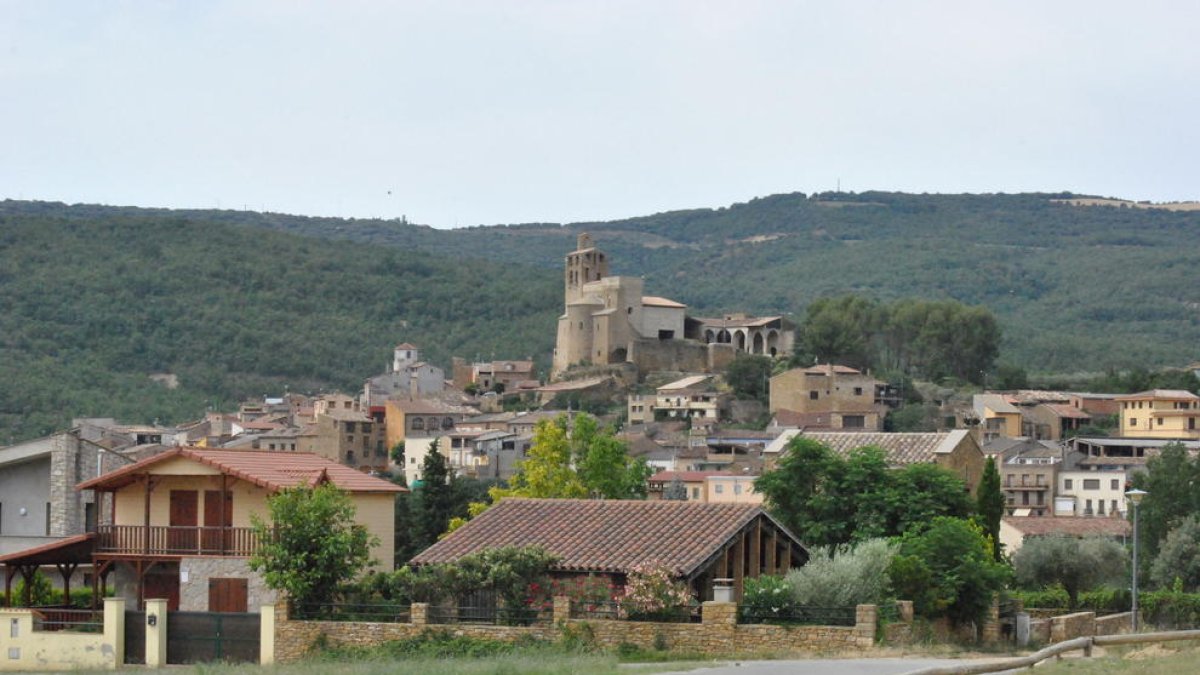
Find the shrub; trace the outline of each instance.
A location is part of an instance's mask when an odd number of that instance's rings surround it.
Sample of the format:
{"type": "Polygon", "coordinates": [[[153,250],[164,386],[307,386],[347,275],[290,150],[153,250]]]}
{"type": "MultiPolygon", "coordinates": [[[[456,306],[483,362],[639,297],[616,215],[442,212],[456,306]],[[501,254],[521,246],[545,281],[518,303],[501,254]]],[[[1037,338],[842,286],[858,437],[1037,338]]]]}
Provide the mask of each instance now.
{"type": "Polygon", "coordinates": [[[785,580],[791,589],[793,599],[798,605],[822,607],[843,607],[861,604],[880,604],[890,596],[890,587],[887,570],[899,547],[884,539],[873,539],[862,542],[856,546],[823,547],[814,549],[807,564],[788,573],[785,580]]]}
{"type": "Polygon", "coordinates": [[[623,609],[628,612],[631,618],[666,618],[676,616],[680,608],[690,606],[694,600],[686,583],[676,579],[670,570],[664,565],[656,561],[649,561],[632,567],[628,577],[624,592],[619,601],[623,609]]]}
{"type": "Polygon", "coordinates": [[[1149,592],[1139,595],[1140,608],[1148,623],[1160,629],[1193,629],[1200,628],[1200,593],[1185,593],[1181,582],[1177,580],[1173,588],[1149,592]]]}
{"type": "Polygon", "coordinates": [[[1150,579],[1157,586],[1164,589],[1172,587],[1176,579],[1180,580],[1185,590],[1200,590],[1200,515],[1194,515],[1184,520],[1167,534],[1150,569],[1150,579]]]}
{"type": "Polygon", "coordinates": [[[1118,582],[1123,579],[1127,565],[1127,554],[1121,545],[1105,537],[1036,537],[1025,542],[1012,558],[1017,581],[1028,589],[1058,583],[1065,589],[1069,598],[1069,607],[1073,608],[1079,605],[1079,592],[1109,581],[1118,582]]]}
{"type": "Polygon", "coordinates": [[[888,572],[898,595],[914,602],[914,610],[923,617],[932,618],[944,615],[956,624],[981,620],[991,603],[993,594],[1003,589],[1010,575],[1007,566],[994,560],[990,542],[979,526],[967,520],[939,516],[923,531],[906,533],[900,541],[900,552],[893,560],[888,572]]]}
{"type": "Polygon", "coordinates": [[[770,576],[763,576],[756,578],[745,578],[744,583],[742,606],[745,613],[756,618],[776,616],[785,617],[793,615],[799,605],[795,598],[791,585],[782,577],[770,576]]]}

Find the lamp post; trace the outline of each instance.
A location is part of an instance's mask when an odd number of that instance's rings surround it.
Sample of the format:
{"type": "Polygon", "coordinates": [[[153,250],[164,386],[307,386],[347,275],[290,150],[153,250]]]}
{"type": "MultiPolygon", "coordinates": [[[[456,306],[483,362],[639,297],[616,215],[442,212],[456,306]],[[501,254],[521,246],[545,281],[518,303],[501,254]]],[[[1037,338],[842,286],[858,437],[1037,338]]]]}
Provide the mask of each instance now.
{"type": "Polygon", "coordinates": [[[1138,518],[1139,505],[1147,493],[1146,491],[1134,488],[1126,492],[1125,497],[1133,506],[1133,544],[1132,567],[1132,613],[1131,622],[1133,631],[1137,633],[1138,627],[1138,542],[1139,523],[1138,518]]]}

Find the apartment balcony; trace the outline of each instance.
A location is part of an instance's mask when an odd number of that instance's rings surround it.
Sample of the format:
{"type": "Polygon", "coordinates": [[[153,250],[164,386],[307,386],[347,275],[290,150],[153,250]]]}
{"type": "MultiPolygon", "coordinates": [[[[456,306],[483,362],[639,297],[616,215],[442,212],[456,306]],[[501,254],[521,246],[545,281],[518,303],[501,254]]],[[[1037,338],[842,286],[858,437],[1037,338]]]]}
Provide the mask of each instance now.
{"type": "Polygon", "coordinates": [[[1023,491],[1042,491],[1049,490],[1050,486],[1045,484],[1041,485],[1028,484],[1026,485],[1007,485],[1003,486],[1002,490],[1023,491]]]}
{"type": "Polygon", "coordinates": [[[117,555],[156,556],[248,556],[253,554],[258,546],[258,540],[252,528],[240,527],[137,526],[119,525],[103,525],[98,527],[95,548],[96,553],[117,555]]]}

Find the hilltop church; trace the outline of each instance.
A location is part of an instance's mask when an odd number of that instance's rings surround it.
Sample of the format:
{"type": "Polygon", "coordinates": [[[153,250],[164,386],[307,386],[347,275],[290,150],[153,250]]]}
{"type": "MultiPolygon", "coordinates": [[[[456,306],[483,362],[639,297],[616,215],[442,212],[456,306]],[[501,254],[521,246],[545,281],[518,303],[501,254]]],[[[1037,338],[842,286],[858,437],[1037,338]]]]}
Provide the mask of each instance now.
{"type": "Polygon", "coordinates": [[[567,254],[564,269],[565,311],[558,321],[556,348],[554,352],[552,378],[559,380],[570,367],[630,363],[636,366],[640,376],[651,371],[711,372],[723,368],[739,351],[772,356],[791,354],[794,342],[794,327],[781,316],[755,317],[734,313],[720,318],[694,318],[686,315],[686,305],[661,297],[643,295],[644,283],[639,277],[608,276],[609,260],[605,253],[595,246],[588,233],[578,235],[576,250],[567,254]]]}

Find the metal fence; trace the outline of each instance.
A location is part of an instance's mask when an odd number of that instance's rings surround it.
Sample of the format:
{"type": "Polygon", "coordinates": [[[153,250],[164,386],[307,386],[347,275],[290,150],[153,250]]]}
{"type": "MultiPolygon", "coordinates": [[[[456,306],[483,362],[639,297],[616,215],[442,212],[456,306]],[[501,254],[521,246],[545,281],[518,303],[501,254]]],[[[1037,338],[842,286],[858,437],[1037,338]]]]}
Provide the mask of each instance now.
{"type": "Polygon", "coordinates": [[[739,609],[739,622],[746,624],[820,625],[835,626],[855,626],[857,617],[856,607],[819,607],[807,606],[788,608],[782,608],[777,611],[742,605],[739,609]]]}
{"type": "Polygon", "coordinates": [[[103,617],[103,611],[99,610],[49,607],[30,608],[35,612],[34,630],[43,631],[64,631],[98,633],[102,633],[104,628],[103,617]]]}
{"type": "Polygon", "coordinates": [[[526,626],[551,622],[552,613],[534,608],[482,606],[483,607],[459,606],[430,606],[427,611],[427,624],[468,624],[491,625],[526,626]]]}
{"type": "Polygon", "coordinates": [[[699,606],[688,605],[675,607],[670,607],[650,612],[643,612],[624,604],[612,601],[579,601],[571,603],[571,619],[599,619],[678,623],[699,623],[701,619],[699,606]]]}
{"type": "Polygon", "coordinates": [[[411,622],[411,606],[407,604],[369,603],[325,603],[293,604],[290,618],[302,620],[343,621],[406,623],[411,622]]]}

